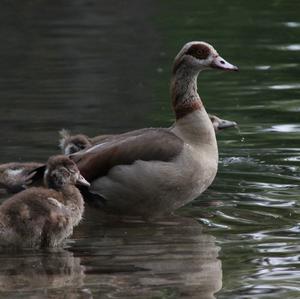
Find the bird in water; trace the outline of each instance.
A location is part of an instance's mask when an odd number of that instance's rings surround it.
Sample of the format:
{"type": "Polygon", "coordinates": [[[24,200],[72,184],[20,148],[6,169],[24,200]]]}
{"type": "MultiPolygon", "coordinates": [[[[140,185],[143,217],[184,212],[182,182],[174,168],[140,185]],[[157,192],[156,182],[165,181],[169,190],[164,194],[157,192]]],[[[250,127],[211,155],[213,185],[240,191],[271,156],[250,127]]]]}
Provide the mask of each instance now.
{"type": "Polygon", "coordinates": [[[63,155],[50,157],[46,165],[46,169],[44,173],[44,179],[45,187],[33,187],[19,193],[6,200],[0,207],[0,246],[11,246],[31,248],[56,247],[62,244],[64,240],[72,234],[74,227],[81,221],[84,208],[84,201],[81,194],[75,185],[80,184],[86,186],[90,185],[81,175],[76,164],[67,157],[63,155]]]}
{"type": "Polygon", "coordinates": [[[176,120],[172,126],[167,128],[145,128],[117,135],[112,138],[69,156],[76,164],[82,174],[91,184],[89,191],[95,195],[103,211],[119,215],[138,216],[149,219],[163,216],[172,212],[195,199],[210,186],[216,176],[218,165],[218,149],[214,126],[206,111],[203,103],[197,91],[197,79],[200,72],[210,69],[226,71],[238,71],[237,67],[224,60],[211,45],[205,42],[194,41],[184,45],[175,58],[173,66],[171,85],[171,101],[176,120]]]}

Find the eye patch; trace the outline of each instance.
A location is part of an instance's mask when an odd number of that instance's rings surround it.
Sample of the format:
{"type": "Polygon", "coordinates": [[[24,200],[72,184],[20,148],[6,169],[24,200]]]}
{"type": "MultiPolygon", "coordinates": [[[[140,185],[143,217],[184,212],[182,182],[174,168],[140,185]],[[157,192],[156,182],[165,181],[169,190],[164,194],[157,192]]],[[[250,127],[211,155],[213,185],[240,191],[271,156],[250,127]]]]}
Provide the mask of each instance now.
{"type": "Polygon", "coordinates": [[[190,55],[198,59],[202,59],[201,60],[208,58],[209,54],[210,54],[210,50],[207,46],[199,44],[198,44],[191,46],[186,53],[186,55],[190,55]]]}

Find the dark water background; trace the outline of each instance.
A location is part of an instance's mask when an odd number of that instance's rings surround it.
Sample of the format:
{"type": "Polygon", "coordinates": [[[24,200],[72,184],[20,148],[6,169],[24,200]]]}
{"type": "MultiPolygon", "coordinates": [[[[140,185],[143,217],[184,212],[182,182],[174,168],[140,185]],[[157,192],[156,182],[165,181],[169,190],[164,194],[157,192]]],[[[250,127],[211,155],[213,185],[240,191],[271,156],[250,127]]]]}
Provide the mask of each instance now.
{"type": "Polygon", "coordinates": [[[115,0],[109,1],[84,0],[54,1],[39,0],[25,1],[6,0],[0,3],[0,119],[2,142],[0,150],[0,162],[17,161],[44,161],[48,156],[58,152],[58,129],[66,128],[91,135],[117,132],[148,126],[169,126],[173,119],[169,101],[169,82],[171,65],[174,57],[184,43],[191,40],[204,40],[212,43],[224,58],[240,67],[240,73],[205,72],[199,76],[199,92],[209,112],[239,123],[239,130],[229,130],[218,135],[220,156],[219,172],[213,185],[199,198],[179,212],[180,216],[154,223],[101,224],[98,213],[88,210],[83,221],[66,248],[49,252],[0,252],[0,298],[201,298],[233,299],[238,298],[300,298],[300,230],[299,221],[300,123],[299,119],[300,105],[299,57],[300,51],[300,2],[296,0],[277,0],[243,1],[238,0],[186,1],[115,0]]]}

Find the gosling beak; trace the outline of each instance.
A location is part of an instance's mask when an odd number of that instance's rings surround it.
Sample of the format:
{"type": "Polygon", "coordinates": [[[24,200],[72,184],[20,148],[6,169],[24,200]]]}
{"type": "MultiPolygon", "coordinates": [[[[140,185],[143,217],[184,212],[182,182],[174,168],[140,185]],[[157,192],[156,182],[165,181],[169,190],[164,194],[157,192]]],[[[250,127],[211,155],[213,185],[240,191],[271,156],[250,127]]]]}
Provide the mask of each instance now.
{"type": "Polygon", "coordinates": [[[221,119],[217,126],[218,130],[221,130],[232,127],[236,127],[237,125],[237,123],[233,121],[229,121],[227,120],[221,119]]]}
{"type": "Polygon", "coordinates": [[[79,174],[76,181],[76,184],[84,186],[90,187],[90,183],[80,174],[79,174]]]}
{"type": "Polygon", "coordinates": [[[220,70],[231,71],[238,71],[238,67],[231,64],[224,59],[220,56],[216,56],[210,64],[211,68],[222,69],[220,70]]]}

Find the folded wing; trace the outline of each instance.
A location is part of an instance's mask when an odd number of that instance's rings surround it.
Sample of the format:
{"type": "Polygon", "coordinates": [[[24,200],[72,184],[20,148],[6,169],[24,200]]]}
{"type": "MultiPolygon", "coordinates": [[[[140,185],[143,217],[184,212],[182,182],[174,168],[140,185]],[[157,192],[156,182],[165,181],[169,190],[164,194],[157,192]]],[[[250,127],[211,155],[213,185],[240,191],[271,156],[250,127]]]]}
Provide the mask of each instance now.
{"type": "Polygon", "coordinates": [[[183,148],[183,141],[178,137],[167,129],[144,129],[118,135],[118,138],[106,139],[109,141],[94,146],[84,151],[71,155],[70,158],[75,161],[81,173],[87,180],[92,181],[97,178],[104,176],[115,166],[120,165],[129,165],[138,160],[149,161],[162,161],[166,162],[170,161],[180,154],[183,148]]]}

